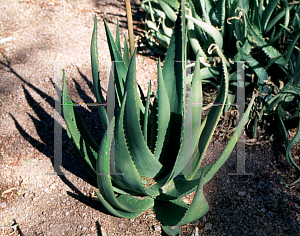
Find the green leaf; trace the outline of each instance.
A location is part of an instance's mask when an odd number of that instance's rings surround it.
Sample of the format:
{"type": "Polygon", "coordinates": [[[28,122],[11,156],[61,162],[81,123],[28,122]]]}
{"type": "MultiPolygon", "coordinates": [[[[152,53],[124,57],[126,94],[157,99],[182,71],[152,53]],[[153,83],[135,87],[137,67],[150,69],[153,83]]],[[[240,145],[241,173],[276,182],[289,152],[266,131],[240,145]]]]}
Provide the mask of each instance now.
{"type": "Polygon", "coordinates": [[[186,17],[187,19],[192,21],[193,22],[205,31],[213,38],[215,43],[217,44],[220,49],[222,49],[223,45],[223,39],[221,33],[214,27],[206,23],[202,22],[198,20],[193,17],[187,15],[186,17]]]}
{"type": "MultiPolygon", "coordinates": [[[[272,14],[277,4],[278,0],[272,0],[274,1],[270,1],[269,4],[268,4],[263,12],[262,17],[262,23],[261,23],[263,31],[265,32],[263,33],[266,33],[266,29],[272,14]]],[[[263,4],[262,3],[264,1],[261,1],[261,12],[262,12],[262,8],[263,4]]]]}
{"type": "Polygon", "coordinates": [[[247,63],[255,73],[257,76],[259,81],[258,82],[258,83],[260,94],[262,94],[263,90],[262,90],[265,83],[264,81],[268,79],[268,75],[265,69],[259,64],[257,60],[254,59],[251,55],[244,53],[242,49],[237,45],[238,50],[239,52],[235,57],[235,61],[239,61],[243,60],[247,61],[247,63]]]}
{"type": "MultiPolygon", "coordinates": [[[[115,197],[110,176],[110,170],[111,164],[115,164],[110,162],[111,156],[113,136],[114,123],[113,119],[109,124],[105,137],[101,142],[98,154],[96,169],[97,171],[97,180],[98,186],[101,196],[98,194],[99,199],[109,211],[116,215],[124,214],[131,217],[137,214],[125,214],[128,213],[140,213],[149,208],[153,206],[154,201],[150,197],[146,197],[142,199],[138,198],[128,195],[124,195],[119,197],[115,197]],[[108,204],[105,203],[108,202],[108,204]]],[[[125,215],[121,217],[126,217],[125,215]]]]}
{"type": "Polygon", "coordinates": [[[244,126],[248,123],[249,117],[250,112],[254,102],[255,101],[255,97],[254,96],[249,104],[247,109],[237,128],[236,129],[235,133],[233,135],[225,148],[225,149],[219,158],[214,164],[209,171],[204,177],[203,184],[207,183],[216,173],[223,165],[228,159],[232,151],[236,144],[237,140],[240,136],[243,130],[244,130],[244,126]]]}
{"type": "Polygon", "coordinates": [[[199,183],[193,200],[190,206],[186,204],[180,199],[173,200],[167,201],[161,201],[155,200],[154,209],[157,218],[161,221],[163,225],[168,226],[178,226],[186,224],[200,218],[207,213],[209,207],[203,193],[203,182],[204,170],[199,180],[199,183]]]}
{"type": "Polygon", "coordinates": [[[199,40],[197,38],[196,34],[196,30],[194,29],[194,25],[192,21],[188,20],[187,23],[187,28],[188,32],[189,42],[190,43],[192,47],[194,52],[200,52],[200,56],[204,58],[205,59],[207,59],[207,57],[205,53],[200,45],[199,40]]]}
{"type": "Polygon", "coordinates": [[[162,0],[158,0],[158,2],[163,10],[164,12],[171,21],[175,22],[177,18],[176,14],[175,13],[171,7],[163,1],[162,0]]]}
{"type": "Polygon", "coordinates": [[[148,119],[149,109],[150,101],[151,85],[151,80],[149,81],[147,97],[145,108],[144,120],[143,129],[143,133],[145,142],[147,143],[147,139],[148,125],[148,119]]]}
{"type": "Polygon", "coordinates": [[[121,54],[120,36],[119,33],[119,21],[117,17],[117,23],[116,36],[115,43],[117,47],[117,48],[121,54]]]}
{"type": "Polygon", "coordinates": [[[72,102],[67,91],[65,73],[63,69],[63,89],[62,94],[63,110],[63,114],[66,124],[67,131],[76,155],[78,159],[83,165],[87,171],[91,174],[91,176],[95,177],[95,171],[97,154],[98,146],[92,137],[83,121],[78,112],[74,107],[72,102]]]}
{"type": "Polygon", "coordinates": [[[116,89],[116,105],[115,107],[117,111],[121,105],[124,94],[124,85],[126,77],[127,71],[128,70],[126,65],[124,61],[123,60],[121,53],[115,43],[107,24],[105,20],[106,19],[103,19],[105,26],[106,34],[111,57],[111,60],[114,64],[115,69],[116,73],[115,79],[116,89]]]}
{"type": "Polygon", "coordinates": [[[162,227],[166,234],[167,233],[169,235],[180,235],[180,230],[178,226],[172,226],[174,227],[166,226],[162,225],[162,227]]]}
{"type": "Polygon", "coordinates": [[[174,200],[178,198],[181,198],[195,191],[199,183],[199,179],[201,176],[204,169],[204,176],[206,176],[214,165],[216,164],[214,163],[211,164],[199,169],[195,175],[192,180],[185,180],[182,174],[177,176],[161,188],[162,189],[162,193],[158,196],[156,198],[157,200],[161,200],[165,201],[170,200],[174,200]]]}
{"type": "MultiPolygon", "coordinates": [[[[225,104],[228,93],[228,72],[227,67],[225,63],[225,59],[221,51],[217,50],[222,62],[224,73],[215,103],[219,106],[213,106],[206,117],[201,126],[198,138],[198,141],[193,153],[192,157],[189,162],[187,166],[192,166],[192,173],[194,173],[198,170],[200,166],[205,153],[208,147],[211,138],[216,127],[220,117],[225,104]]],[[[192,179],[193,174],[189,175],[191,176],[186,176],[187,179],[192,179]]]]}
{"type": "Polygon", "coordinates": [[[123,60],[126,66],[128,67],[130,62],[130,56],[129,49],[127,41],[126,36],[124,36],[124,47],[123,60]]]}
{"type": "MultiPolygon", "coordinates": [[[[280,122],[281,126],[281,134],[282,134],[284,138],[286,149],[286,156],[288,163],[292,168],[298,172],[298,176],[300,172],[300,168],[294,161],[290,151],[295,144],[300,141],[300,117],[299,120],[298,130],[297,132],[290,143],[289,142],[287,135],[287,131],[286,130],[283,122],[280,116],[279,117],[280,122]]],[[[289,185],[293,185],[299,182],[300,181],[300,177],[298,177],[297,180],[296,180],[292,183],[289,185]]],[[[282,182],[286,185],[288,185],[283,180],[282,182]]]]}
{"type": "Polygon", "coordinates": [[[205,22],[209,25],[211,25],[210,18],[208,14],[209,11],[206,11],[206,1],[202,0],[200,0],[201,7],[202,11],[202,16],[205,20],[205,22]]]}
{"type": "Polygon", "coordinates": [[[160,156],[163,148],[164,142],[168,127],[169,127],[170,115],[170,105],[162,73],[160,62],[160,58],[159,57],[158,66],[158,127],[157,138],[154,155],[155,155],[156,159],[159,159],[160,156]]]}
{"type": "Polygon", "coordinates": [[[295,46],[298,41],[298,39],[300,36],[300,32],[297,32],[299,33],[295,35],[293,40],[291,44],[289,46],[287,50],[287,52],[285,56],[285,62],[287,65],[291,57],[292,52],[295,46]]]}
{"type": "MultiPolygon", "coordinates": [[[[272,19],[267,26],[264,33],[265,33],[269,32],[280,19],[284,16],[285,16],[286,12],[286,9],[284,9],[272,19]]],[[[290,5],[288,8],[289,11],[292,10],[295,5],[290,5]]]]}
{"type": "MultiPolygon", "coordinates": [[[[277,50],[264,41],[262,37],[256,34],[256,33],[252,27],[249,21],[247,14],[244,14],[245,19],[247,22],[249,26],[248,28],[251,34],[258,44],[267,55],[272,59],[276,57],[282,56],[277,50]]],[[[285,60],[282,58],[280,58],[276,63],[284,67],[285,67],[285,60]]]]}
{"type": "Polygon", "coordinates": [[[138,217],[141,213],[127,212],[122,211],[114,208],[106,201],[100,193],[96,192],[95,192],[97,196],[102,204],[109,212],[115,216],[123,218],[128,218],[130,219],[138,217]]]}
{"type": "Polygon", "coordinates": [[[125,105],[124,130],[128,148],[132,157],[132,159],[136,166],[140,176],[145,177],[152,178],[157,175],[164,169],[163,167],[151,152],[148,148],[143,136],[141,129],[139,120],[138,99],[136,83],[136,63],[135,65],[136,49],[135,52],[131,59],[127,75],[125,89],[127,93],[127,101],[125,105]]]}
{"type": "MultiPolygon", "coordinates": [[[[94,88],[96,99],[98,104],[102,104],[105,103],[101,88],[99,74],[98,52],[97,47],[97,18],[95,14],[94,24],[94,28],[91,43],[91,58],[92,72],[94,88]]],[[[100,115],[101,122],[104,128],[107,124],[107,116],[105,106],[98,106],[98,110],[100,115]]]]}
{"type": "Polygon", "coordinates": [[[146,188],[141,184],[141,180],[137,170],[132,160],[128,149],[126,143],[123,127],[124,112],[126,99],[126,93],[122,105],[121,110],[116,119],[116,126],[115,149],[115,163],[118,163],[115,167],[116,173],[124,173],[124,175],[116,174],[118,175],[112,175],[112,178],[116,184],[121,187],[138,193],[148,195],[155,196],[159,195],[159,192],[146,188]]]}

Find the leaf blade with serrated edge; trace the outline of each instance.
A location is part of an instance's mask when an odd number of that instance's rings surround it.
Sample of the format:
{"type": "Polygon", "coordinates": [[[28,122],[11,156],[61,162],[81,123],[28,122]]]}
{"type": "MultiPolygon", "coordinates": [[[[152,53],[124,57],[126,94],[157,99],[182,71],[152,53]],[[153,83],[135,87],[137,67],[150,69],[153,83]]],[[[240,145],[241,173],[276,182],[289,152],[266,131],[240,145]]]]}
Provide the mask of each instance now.
{"type": "Polygon", "coordinates": [[[180,198],[175,200],[165,201],[155,201],[154,207],[154,211],[157,217],[162,223],[163,225],[170,226],[178,226],[186,224],[200,218],[207,213],[209,207],[203,193],[203,182],[204,170],[199,180],[199,183],[197,188],[196,193],[190,206],[184,203],[180,198]]]}
{"type": "Polygon", "coordinates": [[[139,119],[139,112],[138,107],[139,107],[137,99],[136,74],[135,67],[136,69],[135,61],[136,53],[136,49],[135,52],[131,59],[127,75],[126,81],[125,88],[127,92],[127,101],[125,105],[125,111],[124,124],[125,136],[127,140],[127,145],[130,152],[133,160],[141,177],[145,177],[152,178],[159,174],[164,168],[155,157],[148,148],[144,140],[141,129],[139,119]]]}
{"type": "MultiPolygon", "coordinates": [[[[113,173],[110,173],[110,167],[112,163],[110,163],[111,157],[112,144],[113,138],[114,120],[111,120],[108,126],[108,128],[104,138],[102,140],[99,149],[96,168],[97,174],[97,182],[100,193],[104,200],[113,208],[120,211],[131,213],[141,213],[146,210],[153,206],[154,200],[150,197],[146,197],[142,199],[137,198],[130,195],[126,197],[119,198],[115,197],[110,176],[113,173]]],[[[105,207],[110,211],[110,206],[109,208],[106,204],[105,207]]],[[[99,199],[101,200],[101,196],[99,199]]]]}
{"type": "Polygon", "coordinates": [[[157,159],[160,157],[163,147],[166,133],[169,125],[170,117],[170,106],[169,101],[164,82],[161,68],[160,59],[159,57],[158,66],[158,125],[157,138],[154,155],[157,159]]]}
{"type": "Polygon", "coordinates": [[[95,166],[98,146],[90,134],[88,130],[78,112],[74,107],[72,102],[67,91],[65,73],[63,69],[63,85],[62,98],[63,106],[62,111],[63,109],[63,114],[66,124],[68,135],[71,141],[71,143],[79,160],[83,165],[87,171],[91,174],[91,176],[95,177],[95,166]]]}
{"type": "Polygon", "coordinates": [[[127,93],[125,93],[124,100],[122,104],[121,109],[116,118],[116,124],[115,131],[116,129],[115,142],[115,163],[119,163],[115,167],[116,173],[124,173],[124,175],[112,175],[111,177],[115,183],[119,186],[123,188],[143,194],[153,196],[153,197],[159,194],[158,190],[153,190],[146,188],[141,184],[141,180],[137,170],[134,165],[127,147],[123,129],[123,123],[124,113],[126,98],[127,93]]]}

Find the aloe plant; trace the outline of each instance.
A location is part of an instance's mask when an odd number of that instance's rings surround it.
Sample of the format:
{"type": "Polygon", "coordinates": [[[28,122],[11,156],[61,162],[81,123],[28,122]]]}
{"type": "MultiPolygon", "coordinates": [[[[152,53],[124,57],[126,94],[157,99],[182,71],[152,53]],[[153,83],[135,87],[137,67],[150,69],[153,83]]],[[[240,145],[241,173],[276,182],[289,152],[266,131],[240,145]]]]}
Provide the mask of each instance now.
{"type": "MultiPolygon", "coordinates": [[[[223,105],[213,106],[202,123],[202,77],[208,72],[200,67],[199,59],[195,62],[194,73],[190,82],[185,79],[186,44],[184,40],[185,28],[185,13],[177,19],[167,52],[163,68],[158,60],[158,86],[154,101],[150,102],[151,83],[149,82],[148,93],[146,97],[141,89],[139,97],[136,79],[136,49],[130,60],[128,46],[125,38],[123,57],[120,48],[119,30],[117,25],[117,36],[114,40],[104,19],[108,44],[112,61],[118,61],[115,65],[115,110],[114,117],[109,119],[106,106],[98,106],[101,124],[107,128],[99,146],[94,140],[90,134],[67,92],[65,73],[63,71],[63,114],[66,124],[66,129],[76,156],[88,172],[97,180],[99,192],[95,191],[99,200],[106,209],[113,215],[124,218],[135,218],[148,209],[152,209],[162,224],[165,232],[170,235],[176,235],[180,234],[179,226],[193,221],[203,216],[208,211],[209,207],[203,193],[203,185],[208,182],[228,159],[244,126],[248,119],[251,108],[254,102],[254,97],[251,101],[242,120],[219,159],[213,164],[200,168],[202,162],[212,136],[221,115],[228,92],[228,71],[225,58],[218,45],[212,45],[221,59],[223,71],[220,75],[221,82],[215,103],[223,105]],[[191,204],[187,205],[181,198],[195,191],[195,195],[191,204]],[[190,94],[185,105],[185,87],[188,82],[193,83],[190,94]]],[[[94,87],[97,103],[102,104],[106,102],[102,93],[100,82],[97,49],[97,19],[95,16],[91,47],[91,56],[94,87]]]]}
{"type": "MultiPolygon", "coordinates": [[[[270,89],[270,86],[266,82],[269,76],[273,75],[271,79],[276,84],[277,78],[274,78],[274,66],[270,67],[273,64],[277,65],[279,70],[288,69],[287,65],[293,48],[299,37],[297,28],[299,17],[299,12],[300,6],[299,2],[278,1],[230,0],[216,0],[201,1],[188,0],[186,7],[188,11],[187,22],[187,36],[190,47],[192,50],[188,59],[193,60],[197,52],[200,51],[200,62],[209,69],[210,73],[204,81],[216,87],[219,87],[219,82],[214,80],[221,69],[221,67],[214,68],[208,62],[209,55],[207,52],[210,45],[213,42],[217,43],[222,51],[226,59],[229,73],[230,91],[227,100],[228,104],[234,103],[236,96],[236,76],[237,78],[236,65],[230,61],[246,61],[245,66],[246,74],[245,81],[246,95],[251,98],[253,93],[257,88],[259,95],[256,102],[265,104],[271,99],[274,88],[270,89]],[[288,34],[290,40],[294,42],[292,47],[286,48],[289,52],[285,55],[279,52],[278,40],[286,34],[288,34]],[[212,73],[213,68],[217,73],[212,73]]],[[[144,0],[141,5],[146,12],[145,27],[145,34],[149,44],[161,50],[167,47],[171,37],[172,29],[177,18],[180,0],[144,0]]],[[[256,137],[256,129],[257,125],[254,126],[254,137],[256,137]]],[[[256,125],[258,116],[254,118],[256,125]]],[[[231,109],[228,105],[224,110],[231,109]]]]}

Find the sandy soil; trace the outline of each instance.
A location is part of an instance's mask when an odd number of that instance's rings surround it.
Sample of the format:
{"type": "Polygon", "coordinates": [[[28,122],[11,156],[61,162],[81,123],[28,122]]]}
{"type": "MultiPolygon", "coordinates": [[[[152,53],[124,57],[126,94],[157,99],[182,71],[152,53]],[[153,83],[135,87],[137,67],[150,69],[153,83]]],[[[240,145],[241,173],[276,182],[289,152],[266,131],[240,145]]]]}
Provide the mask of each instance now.
{"type": "MultiPolygon", "coordinates": [[[[90,103],[95,101],[93,93],[89,48],[93,27],[93,20],[95,13],[98,18],[98,45],[102,85],[106,92],[109,54],[102,16],[108,21],[111,31],[115,35],[116,22],[119,17],[121,41],[123,42],[126,31],[125,5],[123,1],[57,0],[0,0],[0,39],[15,37],[12,41],[0,44],[0,159],[1,163],[0,176],[0,235],[103,235],[104,230],[108,235],[161,235],[161,227],[151,211],[147,211],[134,220],[122,219],[109,215],[99,203],[91,199],[96,184],[69,152],[70,144],[66,134],[64,121],[62,121],[62,170],[66,175],[57,175],[54,170],[54,110],[55,82],[61,78],[60,69],[64,68],[66,72],[68,90],[72,99],[76,102],[90,103]]],[[[246,171],[255,175],[249,177],[233,176],[227,174],[235,172],[236,158],[236,151],[233,151],[230,159],[209,183],[203,187],[210,206],[208,214],[201,219],[181,227],[182,235],[191,235],[197,226],[201,235],[300,235],[300,189],[298,184],[292,188],[286,188],[279,182],[283,174],[288,175],[285,157],[280,154],[284,149],[280,144],[252,145],[246,148],[246,171]]],[[[157,58],[151,51],[140,48],[137,63],[137,78],[142,87],[146,91],[149,80],[156,84],[156,74],[157,58]]],[[[104,132],[98,122],[98,114],[93,107],[77,107],[93,135],[98,142],[104,132]]],[[[205,164],[215,161],[225,148],[226,142],[214,137],[206,155],[205,164]]],[[[139,29],[142,15],[137,5],[133,5],[136,26],[137,46],[142,34],[139,29]]],[[[299,155],[295,150],[299,150],[299,145],[294,148],[294,154],[299,155]]]]}

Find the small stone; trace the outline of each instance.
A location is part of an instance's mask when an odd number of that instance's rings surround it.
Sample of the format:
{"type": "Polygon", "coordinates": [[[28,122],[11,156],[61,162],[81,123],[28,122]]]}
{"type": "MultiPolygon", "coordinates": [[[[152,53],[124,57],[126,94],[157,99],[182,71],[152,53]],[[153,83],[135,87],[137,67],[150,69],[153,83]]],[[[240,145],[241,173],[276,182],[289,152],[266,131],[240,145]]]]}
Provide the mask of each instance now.
{"type": "Polygon", "coordinates": [[[205,230],[208,230],[212,228],[212,224],[210,223],[206,223],[205,226],[205,230]]]}
{"type": "Polygon", "coordinates": [[[191,235],[191,236],[195,236],[196,234],[199,235],[199,232],[197,226],[193,231],[191,235]]]}
{"type": "Polygon", "coordinates": [[[55,188],[55,184],[51,184],[53,185],[49,185],[51,186],[48,188],[53,189],[55,188]]]}
{"type": "Polygon", "coordinates": [[[1,202],[0,204],[0,208],[5,208],[7,206],[6,202],[1,202]]]}
{"type": "Polygon", "coordinates": [[[65,215],[68,216],[69,214],[69,212],[66,212],[65,215]]]}
{"type": "Polygon", "coordinates": [[[154,230],[157,231],[161,231],[161,227],[158,225],[154,225],[154,230]]]}
{"type": "Polygon", "coordinates": [[[125,225],[123,223],[119,223],[121,224],[118,224],[119,228],[121,228],[125,225]]]}
{"type": "Polygon", "coordinates": [[[203,222],[206,222],[206,217],[204,216],[201,218],[203,222]]]}
{"type": "Polygon", "coordinates": [[[238,195],[241,196],[245,196],[246,194],[246,192],[245,191],[242,191],[238,192],[238,195]]]}
{"type": "Polygon", "coordinates": [[[151,214],[145,216],[147,217],[151,217],[155,218],[155,215],[151,214]]]}
{"type": "Polygon", "coordinates": [[[134,222],[134,219],[130,219],[131,222],[134,222]]]}
{"type": "Polygon", "coordinates": [[[82,227],[82,231],[86,231],[87,229],[87,227],[82,227]]]}
{"type": "Polygon", "coordinates": [[[260,210],[260,211],[265,212],[267,211],[265,210],[267,209],[263,208],[261,209],[260,210]]]}

